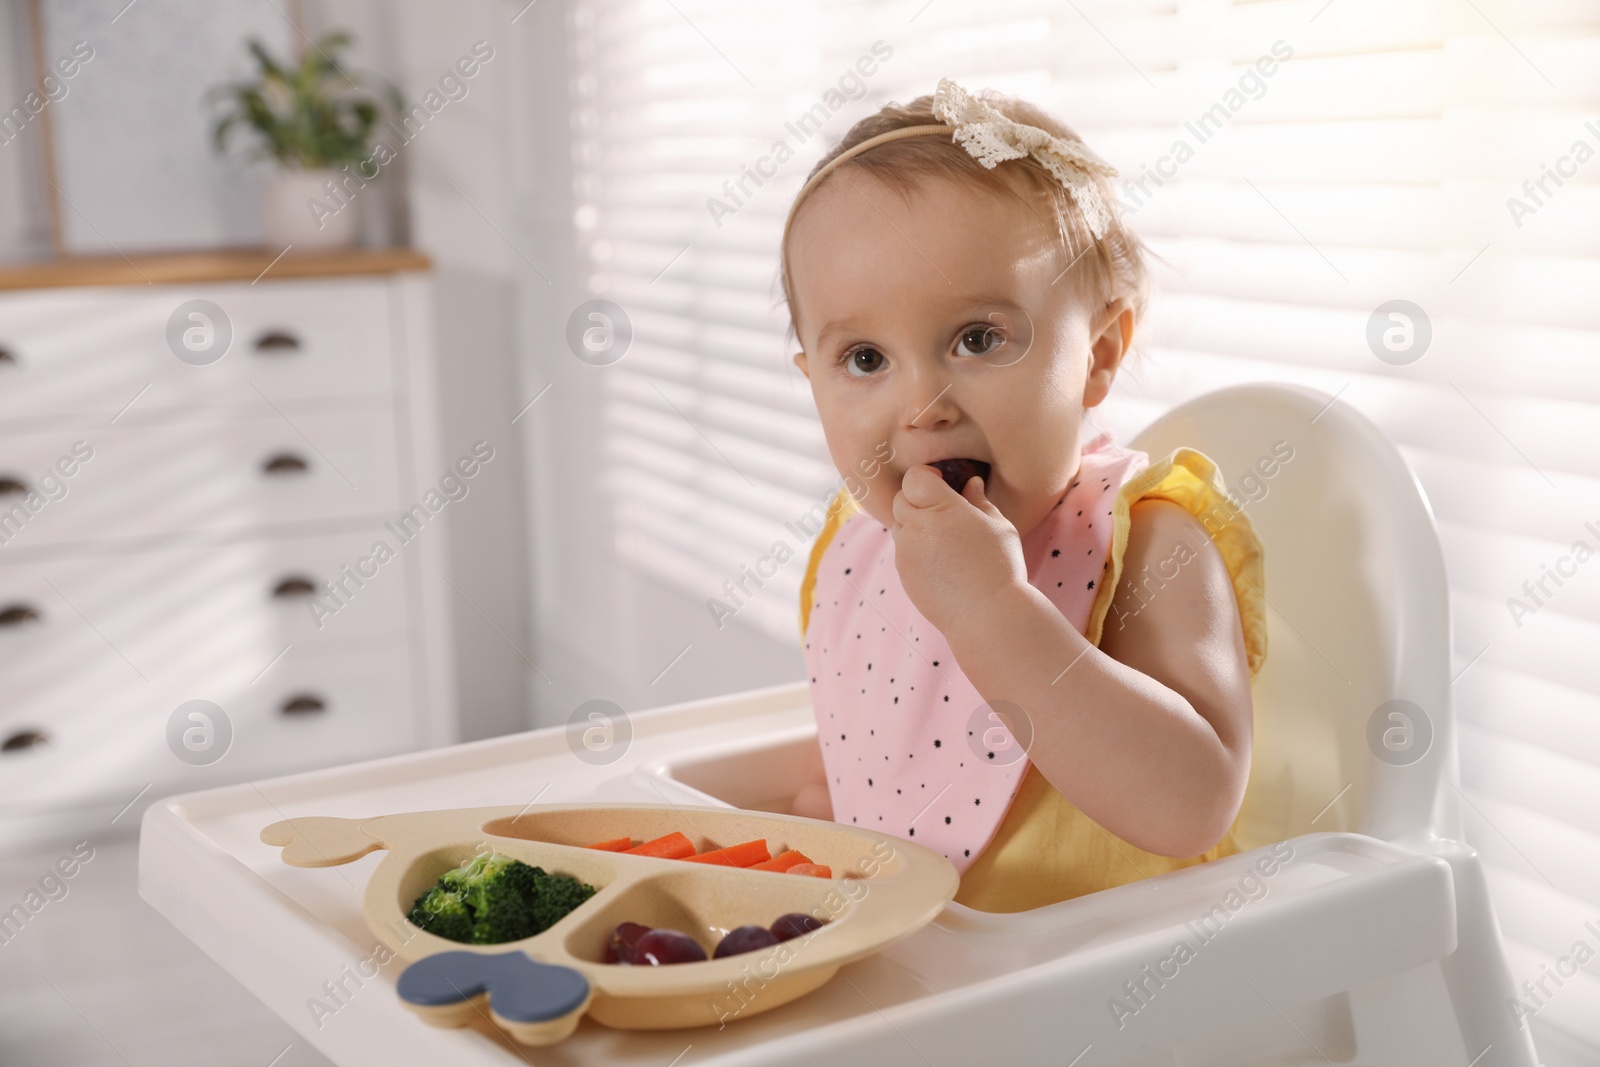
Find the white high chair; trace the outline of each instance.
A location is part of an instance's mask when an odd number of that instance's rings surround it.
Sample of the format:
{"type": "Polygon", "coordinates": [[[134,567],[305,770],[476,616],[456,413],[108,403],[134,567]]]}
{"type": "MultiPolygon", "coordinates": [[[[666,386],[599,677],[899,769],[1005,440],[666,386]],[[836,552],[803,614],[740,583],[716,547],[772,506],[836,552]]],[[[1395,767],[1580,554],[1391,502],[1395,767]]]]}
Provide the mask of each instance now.
{"type": "MultiPolygon", "coordinates": [[[[1023,913],[989,914],[952,903],[927,927],[843,969],[821,988],[783,1007],[716,1029],[620,1032],[586,1022],[562,1045],[536,1051],[538,1062],[656,1067],[689,1056],[696,1067],[1052,1064],[1058,1067],[1252,1067],[1319,1063],[1385,1067],[1536,1067],[1532,1040],[1509,1013],[1513,987],[1479,859],[1462,841],[1452,709],[1448,585],[1428,504],[1397,450],[1369,420],[1321,392],[1280,385],[1249,385],[1209,393],[1168,413],[1129,442],[1158,460],[1180,445],[1207,453],[1242,500],[1263,543],[1270,648],[1254,687],[1256,725],[1250,798],[1240,824],[1245,852],[1023,913]]],[[[307,1016],[307,995],[372,951],[361,910],[362,860],[338,873],[289,867],[258,838],[261,827],[284,818],[582,800],[714,805],[780,812],[822,764],[807,681],[630,714],[632,742],[603,768],[576,759],[563,726],[156,801],[142,819],[140,894],[337,1064],[449,1062],[464,1067],[519,1067],[536,1057],[477,1031],[422,1026],[389,991],[353,995],[330,1022],[307,1016]]]]}
{"type": "MultiPolygon", "coordinates": [[[[1290,385],[1256,384],[1218,390],[1173,409],[1127,443],[1157,459],[1184,445],[1208,454],[1242,502],[1264,546],[1269,652],[1253,687],[1256,722],[1250,803],[1241,826],[1245,853],[1025,913],[989,916],[954,903],[934,926],[949,936],[913,938],[931,966],[962,941],[1035,939],[1034,968],[990,983],[980,1011],[954,998],[942,1008],[934,997],[895,1018],[942,1062],[1039,1063],[1130,1064],[1147,1067],[1199,1067],[1310,1063],[1532,1067],[1538,1063],[1530,1036],[1507,1008],[1515,992],[1479,858],[1463,841],[1451,685],[1451,628],[1446,574],[1429,504],[1394,444],[1366,417],[1322,392],[1290,385]],[[1274,842],[1287,842],[1295,856],[1269,875],[1241,883],[1274,842]],[[1294,450],[1286,464],[1272,454],[1280,441],[1294,450]],[[1179,939],[1192,947],[1192,960],[1173,952],[1179,939]]],[[[722,801],[760,803],[727,775],[726,757],[709,756],[662,765],[659,771],[722,801]]],[[[903,1062],[904,1044],[887,1034],[877,1054],[852,1047],[851,1062],[903,1062]]],[[[793,752],[763,770],[775,776],[799,762],[793,752]]],[[[745,747],[737,761],[748,775],[756,752],[745,747]]]]}
{"type": "MultiPolygon", "coordinates": [[[[1418,482],[1391,441],[1360,412],[1318,391],[1289,385],[1257,384],[1224,389],[1195,399],[1160,418],[1130,442],[1154,458],[1184,444],[1215,459],[1231,490],[1250,500],[1238,481],[1281,439],[1294,447],[1294,458],[1269,479],[1255,473],[1266,494],[1245,508],[1264,546],[1269,623],[1268,656],[1252,689],[1258,722],[1251,780],[1266,789],[1247,815],[1249,843],[1260,845],[1321,831],[1352,831],[1422,857],[1438,857],[1448,878],[1418,877],[1411,889],[1385,890],[1376,872],[1352,879],[1337,892],[1280,900],[1286,919],[1327,946],[1325,955],[1240,962],[1234,992],[1250,978],[1265,997],[1248,989],[1230,1000],[1271,999],[1276,1009],[1290,1010],[1288,987],[1274,984],[1280,971],[1301,970],[1334,995],[1304,1001],[1304,1011],[1332,1034],[1351,1063],[1537,1065],[1532,1039],[1507,1008],[1515,992],[1479,857],[1463,841],[1454,715],[1448,581],[1430,507],[1418,482]],[[1341,951],[1376,928],[1393,928],[1406,938],[1435,925],[1442,927],[1444,950],[1402,969],[1390,958],[1341,951]]],[[[1204,1047],[1187,1043],[1149,1064],[1241,1063],[1257,1053],[1266,1029],[1249,1021],[1261,1013],[1237,1002],[1217,1020],[1233,1025],[1204,1047]]]]}

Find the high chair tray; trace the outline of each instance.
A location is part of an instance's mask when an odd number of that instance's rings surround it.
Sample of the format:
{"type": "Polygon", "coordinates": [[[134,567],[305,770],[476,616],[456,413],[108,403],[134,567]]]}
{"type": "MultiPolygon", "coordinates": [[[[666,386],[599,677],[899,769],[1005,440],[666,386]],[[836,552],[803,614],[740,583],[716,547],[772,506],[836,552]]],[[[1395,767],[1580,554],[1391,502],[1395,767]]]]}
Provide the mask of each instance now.
{"type": "MultiPolygon", "coordinates": [[[[390,814],[493,807],[516,812],[623,805],[687,817],[730,818],[829,831],[829,825],[770,813],[812,769],[804,761],[816,748],[808,685],[803,682],[632,715],[632,743],[616,762],[598,767],[576,758],[562,727],[164,799],[151,805],[141,822],[140,895],[331,1060],[341,1065],[450,1063],[462,1067],[598,1063],[659,1066],[950,1064],[1119,1063],[1215,1028],[1218,1018],[1267,1022],[1296,1018],[1296,1006],[1440,959],[1455,949],[1454,900],[1449,865],[1441,858],[1355,834],[1317,833],[1279,844],[1275,862],[1263,848],[1021,914],[986,914],[950,902],[923,926],[916,910],[948,895],[936,872],[916,891],[899,940],[891,928],[863,959],[843,950],[820,986],[772,1010],[744,1009],[719,1024],[682,1029],[615,1029],[585,1016],[563,1042],[536,1049],[517,1044],[483,1015],[461,1030],[429,1026],[406,1008],[394,988],[406,962],[374,932],[363,904],[386,854],[375,851],[327,868],[289,866],[260,835],[271,824],[322,817],[363,821],[390,814]]],[[[759,1004],[764,984],[758,977],[726,992],[736,1003],[759,1004]]]]}

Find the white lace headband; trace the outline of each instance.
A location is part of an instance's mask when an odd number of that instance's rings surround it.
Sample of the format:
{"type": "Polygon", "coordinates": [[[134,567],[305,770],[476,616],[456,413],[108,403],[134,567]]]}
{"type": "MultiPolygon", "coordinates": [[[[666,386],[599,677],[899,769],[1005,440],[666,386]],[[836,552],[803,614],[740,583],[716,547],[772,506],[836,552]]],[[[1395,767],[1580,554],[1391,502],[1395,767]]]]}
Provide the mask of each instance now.
{"type": "Polygon", "coordinates": [[[876,145],[912,136],[948,134],[986,168],[992,169],[1001,161],[1031,156],[1061,183],[1079,207],[1094,238],[1102,238],[1111,221],[1111,214],[1092,178],[1095,174],[1114,178],[1119,172],[1092,152],[1081,142],[1062,139],[1038,127],[1016,122],[947,78],[940,78],[934,98],[933,112],[947,123],[900,128],[872,137],[835,157],[807,181],[793,201],[785,227],[785,239],[799,204],[834,168],[876,145]]]}

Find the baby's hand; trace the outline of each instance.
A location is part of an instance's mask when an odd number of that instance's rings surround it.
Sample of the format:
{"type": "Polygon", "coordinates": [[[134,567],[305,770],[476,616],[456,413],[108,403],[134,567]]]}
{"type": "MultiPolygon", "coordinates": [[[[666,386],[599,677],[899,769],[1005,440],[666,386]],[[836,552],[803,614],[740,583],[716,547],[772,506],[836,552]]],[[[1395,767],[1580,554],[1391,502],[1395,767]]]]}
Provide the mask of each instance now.
{"type": "Polygon", "coordinates": [[[1028,583],[1020,536],[1010,521],[986,498],[978,475],[970,479],[960,495],[954,492],[932,465],[919,465],[908,469],[892,505],[896,565],[903,587],[918,610],[948,638],[955,623],[966,613],[980,612],[995,594],[1008,585],[1028,583]]]}

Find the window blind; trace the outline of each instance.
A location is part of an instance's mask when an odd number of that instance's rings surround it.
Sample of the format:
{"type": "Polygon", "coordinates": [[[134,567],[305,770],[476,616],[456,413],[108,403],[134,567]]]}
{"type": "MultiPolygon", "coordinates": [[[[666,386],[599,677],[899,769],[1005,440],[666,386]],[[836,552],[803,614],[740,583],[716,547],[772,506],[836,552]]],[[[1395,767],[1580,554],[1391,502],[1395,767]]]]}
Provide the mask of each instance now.
{"type": "MultiPolygon", "coordinates": [[[[1398,444],[1432,501],[1452,582],[1462,780],[1469,840],[1484,854],[1518,982],[1570,952],[1600,908],[1600,681],[1588,667],[1600,633],[1600,560],[1576,562],[1576,541],[1600,550],[1600,161],[1600,8],[1580,2],[1305,0],[1194,3],[1116,0],[814,4],[801,11],[702,0],[581,0],[573,9],[579,216],[594,292],[624,306],[634,321],[634,348],[612,370],[604,419],[621,557],[785,641],[795,640],[797,591],[810,541],[803,518],[838,485],[803,377],[789,364],[776,282],[776,247],[789,201],[824,148],[881,103],[930,92],[940,75],[1021,94],[1060,115],[1121,171],[1121,205],[1161,261],[1139,349],[1094,421],[1124,440],[1171,406],[1232,383],[1271,380],[1313,385],[1364,412],[1398,444]],[[1374,308],[1396,298],[1419,304],[1434,330],[1429,352],[1405,366],[1378,360],[1364,338],[1374,308]],[[794,155],[733,204],[729,189],[781,141],[794,155]],[[840,80],[880,40],[893,52],[868,77],[840,80]],[[795,119],[826,114],[819,133],[796,136],[795,119]]],[[[1535,1021],[1600,1047],[1600,973],[1591,965],[1541,999],[1535,1021]]]]}

